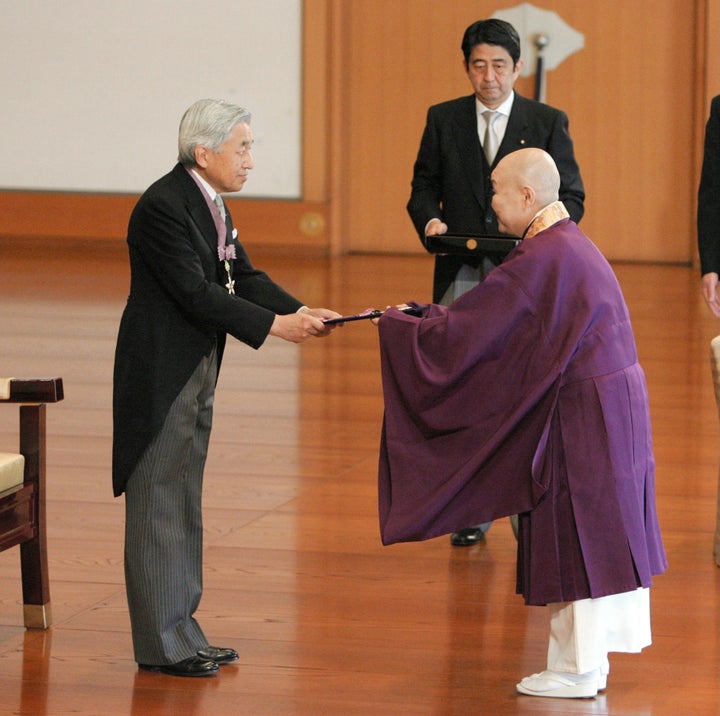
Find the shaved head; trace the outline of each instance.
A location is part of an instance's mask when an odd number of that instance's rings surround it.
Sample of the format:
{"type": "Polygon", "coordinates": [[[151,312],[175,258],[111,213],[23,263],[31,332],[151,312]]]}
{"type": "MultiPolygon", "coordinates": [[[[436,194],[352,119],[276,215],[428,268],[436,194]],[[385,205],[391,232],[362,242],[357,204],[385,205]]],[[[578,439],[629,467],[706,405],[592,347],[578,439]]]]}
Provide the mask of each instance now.
{"type": "Polygon", "coordinates": [[[537,210],[559,199],[560,176],[554,161],[548,153],[538,148],[528,148],[516,151],[508,155],[501,160],[496,170],[500,170],[506,173],[520,186],[525,185],[532,187],[537,195],[537,200],[540,205],[537,210]]]}
{"type": "Polygon", "coordinates": [[[548,153],[538,148],[526,148],[508,154],[498,164],[492,174],[492,180],[494,192],[493,205],[497,215],[501,231],[515,235],[521,236],[533,217],[542,209],[558,200],[560,184],[560,176],[554,161],[548,153]]]}

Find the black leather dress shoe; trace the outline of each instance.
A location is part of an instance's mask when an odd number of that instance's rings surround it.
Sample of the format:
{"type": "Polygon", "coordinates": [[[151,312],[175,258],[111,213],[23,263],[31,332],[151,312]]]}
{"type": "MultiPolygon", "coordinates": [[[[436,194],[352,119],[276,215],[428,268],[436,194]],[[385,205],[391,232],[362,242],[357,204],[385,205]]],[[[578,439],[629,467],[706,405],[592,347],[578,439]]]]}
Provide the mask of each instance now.
{"type": "Polygon", "coordinates": [[[484,530],[480,527],[470,527],[451,534],[451,544],[454,546],[466,547],[475,545],[484,539],[484,530]]]}
{"type": "Polygon", "coordinates": [[[200,658],[213,661],[217,664],[225,664],[239,659],[238,654],[234,649],[211,646],[208,646],[203,649],[198,651],[197,654],[200,658]]]}
{"type": "Polygon", "coordinates": [[[197,656],[193,656],[174,664],[166,665],[153,665],[139,664],[139,668],[144,670],[178,676],[197,677],[214,676],[219,669],[218,664],[213,660],[197,656]]]}

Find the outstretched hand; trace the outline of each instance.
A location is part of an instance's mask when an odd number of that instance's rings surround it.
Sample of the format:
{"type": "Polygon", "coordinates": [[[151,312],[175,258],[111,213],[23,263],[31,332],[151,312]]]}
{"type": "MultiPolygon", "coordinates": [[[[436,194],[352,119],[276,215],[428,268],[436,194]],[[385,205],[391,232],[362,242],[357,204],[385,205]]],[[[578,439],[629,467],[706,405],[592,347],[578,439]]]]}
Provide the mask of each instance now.
{"type": "Polygon", "coordinates": [[[323,337],[328,335],[336,328],[335,324],[323,324],[323,319],[340,317],[340,313],[324,308],[311,308],[303,307],[299,312],[285,315],[276,315],[269,334],[294,343],[300,343],[311,337],[323,337]]]}

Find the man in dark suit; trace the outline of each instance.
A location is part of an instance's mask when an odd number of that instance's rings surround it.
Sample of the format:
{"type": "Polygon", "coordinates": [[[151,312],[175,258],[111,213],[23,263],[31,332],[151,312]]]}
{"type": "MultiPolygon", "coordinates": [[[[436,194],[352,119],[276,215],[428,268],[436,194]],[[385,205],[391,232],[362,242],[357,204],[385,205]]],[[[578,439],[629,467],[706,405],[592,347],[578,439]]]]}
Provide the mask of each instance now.
{"type": "MultiPolygon", "coordinates": [[[[523,67],[519,37],[513,25],[498,19],[476,21],[466,29],[462,42],[463,63],[474,93],[430,107],[414,170],[411,195],[407,207],[410,216],[424,246],[427,237],[448,232],[496,236],[499,232],[496,216],[492,208],[491,170],[504,156],[518,149],[532,147],[542,148],[552,156],[560,173],[561,181],[559,197],[566,207],[572,220],[578,223],[583,215],[585,194],[568,129],[568,118],[562,111],[518,95],[512,88],[523,67]]],[[[447,305],[481,281],[498,261],[492,257],[437,255],[435,261],[433,301],[447,305]]],[[[471,546],[481,540],[490,525],[486,523],[451,534],[451,543],[456,546],[471,546]]]]}
{"type": "Polygon", "coordinates": [[[253,266],[241,244],[220,194],[241,190],[253,165],[250,114],[244,109],[220,100],[201,100],[190,107],[182,118],[179,133],[179,164],[145,191],[131,215],[127,237],[131,270],[130,292],[120,325],[115,357],[114,394],[113,484],[115,496],[126,493],[125,575],[135,657],[142,669],[182,676],[213,676],[220,665],[239,658],[232,648],[211,646],[194,617],[202,595],[202,479],[211,426],[214,391],[227,333],[257,350],[269,334],[298,343],[311,336],[325,336],[330,330],[321,319],[339,316],[333,310],[308,308],[253,266]]]}
{"type": "MultiPolygon", "coordinates": [[[[705,127],[704,152],[698,195],[697,222],[697,234],[701,274],[701,288],[703,297],[714,316],[720,319],[720,297],[718,290],[720,271],[720,95],[712,98],[710,114],[705,127]]],[[[716,563],[720,568],[720,481],[718,487],[716,522],[713,551],[716,563]]],[[[720,366],[718,359],[718,337],[711,341],[714,379],[720,366]]]]}
{"type": "Polygon", "coordinates": [[[716,317],[720,317],[720,298],[718,294],[718,278],[720,274],[720,96],[715,96],[711,103],[711,110],[706,126],[703,163],[698,194],[697,229],[702,281],[702,292],[707,305],[716,317]]]}

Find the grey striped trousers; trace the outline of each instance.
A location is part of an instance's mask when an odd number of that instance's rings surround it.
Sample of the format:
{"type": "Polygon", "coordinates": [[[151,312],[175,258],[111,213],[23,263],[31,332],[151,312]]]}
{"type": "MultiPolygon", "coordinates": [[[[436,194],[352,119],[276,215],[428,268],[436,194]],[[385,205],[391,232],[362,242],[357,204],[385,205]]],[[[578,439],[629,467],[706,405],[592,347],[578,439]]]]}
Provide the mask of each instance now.
{"type": "Polygon", "coordinates": [[[126,487],[125,577],[135,659],[138,663],[154,665],[172,664],[194,655],[209,643],[194,616],[202,594],[202,481],[211,428],[215,384],[217,373],[216,352],[214,348],[209,357],[204,358],[170,408],[162,429],[142,456],[126,487]]]}

